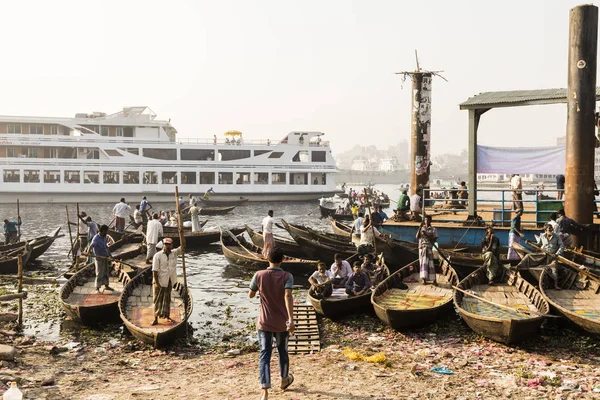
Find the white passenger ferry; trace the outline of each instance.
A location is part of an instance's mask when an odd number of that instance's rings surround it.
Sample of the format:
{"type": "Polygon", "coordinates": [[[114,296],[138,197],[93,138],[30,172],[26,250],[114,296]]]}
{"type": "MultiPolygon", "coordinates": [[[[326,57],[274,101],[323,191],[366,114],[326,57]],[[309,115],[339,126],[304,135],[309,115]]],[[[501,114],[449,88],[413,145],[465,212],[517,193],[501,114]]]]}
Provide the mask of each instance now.
{"type": "Polygon", "coordinates": [[[177,130],[168,122],[155,119],[156,115],[147,107],[128,107],[110,116],[104,113],[76,114],[75,118],[53,118],[0,116],[0,203],[16,202],[17,197],[22,202],[116,202],[122,197],[136,201],[145,195],[152,201],[172,201],[176,184],[184,197],[189,193],[201,195],[211,187],[215,193],[212,198],[223,199],[248,198],[253,201],[309,200],[332,196],[336,191],[335,179],[336,167],[328,142],[322,141],[320,132],[291,132],[281,140],[243,140],[240,136],[232,138],[188,139],[177,139],[177,130]]]}

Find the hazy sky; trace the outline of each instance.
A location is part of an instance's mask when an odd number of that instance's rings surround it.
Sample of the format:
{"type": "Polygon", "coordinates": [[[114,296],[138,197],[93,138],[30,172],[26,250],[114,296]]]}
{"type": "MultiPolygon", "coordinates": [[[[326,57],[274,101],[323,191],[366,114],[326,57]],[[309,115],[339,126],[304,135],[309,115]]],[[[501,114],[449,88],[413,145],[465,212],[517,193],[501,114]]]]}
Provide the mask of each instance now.
{"type": "MultiPolygon", "coordinates": [[[[410,85],[393,72],[415,69],[414,49],[418,49],[422,69],[443,70],[448,83],[436,78],[433,85],[432,132],[432,154],[455,152],[467,147],[467,111],[459,111],[458,104],[474,94],[486,91],[567,87],[568,9],[581,3],[567,0],[513,1],[288,1],[284,0],[262,1],[44,1],[2,1],[0,32],[4,56],[0,69],[0,115],[71,116],[78,112],[116,112],[124,106],[149,105],[161,119],[170,119],[182,137],[210,138],[231,129],[241,130],[246,138],[280,138],[292,130],[315,130],[325,132],[336,154],[358,144],[375,144],[381,148],[410,137],[410,85]]],[[[480,145],[551,145],[565,132],[566,105],[494,110],[481,117],[480,145]]]]}

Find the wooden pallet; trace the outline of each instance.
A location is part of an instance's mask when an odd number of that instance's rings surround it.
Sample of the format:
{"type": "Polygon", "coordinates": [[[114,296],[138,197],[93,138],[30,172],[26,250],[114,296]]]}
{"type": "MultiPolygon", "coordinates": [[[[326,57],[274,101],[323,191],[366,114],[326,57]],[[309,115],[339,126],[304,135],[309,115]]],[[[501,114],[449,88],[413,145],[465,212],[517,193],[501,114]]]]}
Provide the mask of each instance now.
{"type": "Polygon", "coordinates": [[[310,305],[295,304],[294,309],[295,333],[288,340],[288,352],[291,354],[300,354],[320,351],[320,338],[318,325],[316,315],[314,308],[310,305]]]}

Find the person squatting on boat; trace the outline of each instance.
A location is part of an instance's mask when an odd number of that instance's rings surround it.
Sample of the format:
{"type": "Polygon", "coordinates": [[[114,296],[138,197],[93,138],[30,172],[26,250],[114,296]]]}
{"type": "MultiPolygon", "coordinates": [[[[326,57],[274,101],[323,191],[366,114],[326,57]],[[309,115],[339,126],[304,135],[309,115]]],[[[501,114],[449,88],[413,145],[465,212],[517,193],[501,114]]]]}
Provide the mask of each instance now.
{"type": "Polygon", "coordinates": [[[281,381],[280,388],[285,391],[294,381],[294,377],[289,371],[288,338],[294,331],[293,306],[293,275],[280,269],[284,254],[280,248],[274,247],[269,254],[269,267],[265,270],[256,272],[251,281],[248,294],[249,298],[254,298],[257,292],[260,292],[260,304],[257,331],[260,349],[259,368],[259,378],[262,391],[261,400],[268,400],[268,390],[271,386],[270,359],[271,361],[273,339],[275,339],[279,356],[279,365],[281,381]]]}
{"type": "Polygon", "coordinates": [[[126,220],[131,212],[131,207],[125,202],[125,198],[121,198],[119,203],[116,204],[113,209],[113,213],[115,218],[115,230],[118,232],[123,232],[125,228],[125,224],[126,220]]]}
{"type": "Polygon", "coordinates": [[[274,221],[273,216],[273,210],[269,210],[267,215],[262,221],[261,225],[263,233],[263,241],[264,245],[262,253],[263,257],[269,259],[269,252],[274,248],[275,244],[273,233],[273,225],[274,221]]]}
{"type": "Polygon", "coordinates": [[[352,273],[352,269],[348,261],[344,260],[341,254],[334,254],[334,262],[330,268],[330,276],[333,280],[333,287],[336,288],[345,287],[345,284],[348,278],[352,273]]]}
{"type": "Polygon", "coordinates": [[[361,265],[361,261],[355,261],[353,267],[353,272],[348,278],[345,284],[345,291],[348,296],[359,296],[363,294],[369,290],[372,286],[369,278],[366,272],[362,271],[361,265]]]}
{"type": "Polygon", "coordinates": [[[515,216],[511,222],[511,226],[509,232],[509,237],[507,259],[510,260],[519,260],[520,258],[518,254],[512,247],[512,243],[520,243],[523,235],[521,232],[521,217],[524,211],[519,209],[515,211],[515,216]]]}
{"type": "MultiPolygon", "coordinates": [[[[514,267],[518,270],[521,269],[526,269],[539,266],[543,266],[545,270],[550,275],[554,282],[554,287],[556,290],[560,290],[558,283],[558,262],[552,257],[543,252],[528,254],[514,267]]],[[[564,250],[563,240],[554,232],[553,227],[549,224],[545,224],[544,231],[537,239],[536,245],[551,254],[562,255],[564,250]]]]}
{"type": "Polygon", "coordinates": [[[148,264],[152,263],[154,256],[156,253],[156,246],[164,234],[163,231],[163,226],[160,222],[159,217],[157,213],[155,213],[152,220],[148,222],[147,226],[146,235],[147,250],[146,263],[148,264]]]}
{"type": "Polygon", "coordinates": [[[436,284],[436,275],[433,254],[433,244],[438,240],[438,234],[436,228],[431,225],[432,219],[431,215],[426,215],[424,221],[422,222],[416,235],[418,242],[419,255],[420,277],[421,283],[424,284],[428,281],[432,281],[432,284],[436,284]]]}
{"type": "Polygon", "coordinates": [[[317,266],[317,270],[310,276],[308,280],[311,285],[310,289],[312,297],[319,299],[330,297],[332,294],[333,287],[332,284],[333,280],[331,276],[329,275],[324,262],[319,262],[317,266]]]}
{"type": "Polygon", "coordinates": [[[496,282],[494,281],[498,271],[499,266],[500,248],[500,242],[497,236],[495,236],[493,228],[490,226],[486,228],[486,236],[482,240],[482,253],[483,265],[486,269],[486,274],[489,281],[488,284],[492,285],[496,282]]]}
{"type": "Polygon", "coordinates": [[[5,244],[10,244],[19,242],[18,231],[17,226],[19,226],[23,223],[19,215],[17,222],[6,219],[4,221],[4,226],[5,244]]]}
{"type": "Polygon", "coordinates": [[[96,257],[94,258],[96,278],[95,283],[96,293],[100,293],[101,286],[104,285],[104,291],[113,291],[114,289],[109,286],[109,276],[110,260],[108,260],[111,256],[108,246],[109,246],[109,238],[107,234],[109,229],[107,225],[102,225],[98,233],[93,237],[90,247],[96,257]]]}
{"type": "Polygon", "coordinates": [[[367,274],[373,286],[375,286],[385,279],[386,275],[385,270],[382,265],[375,264],[373,263],[374,255],[370,253],[366,253],[363,257],[363,262],[361,267],[363,271],[367,274]]]}
{"type": "Polygon", "coordinates": [[[152,264],[153,284],[154,319],[151,325],[158,325],[158,318],[164,318],[171,322],[175,322],[170,318],[171,302],[171,292],[174,285],[178,282],[177,273],[177,264],[178,256],[184,254],[184,244],[173,251],[173,240],[170,238],[163,238],[163,249],[154,255],[152,264]]]}

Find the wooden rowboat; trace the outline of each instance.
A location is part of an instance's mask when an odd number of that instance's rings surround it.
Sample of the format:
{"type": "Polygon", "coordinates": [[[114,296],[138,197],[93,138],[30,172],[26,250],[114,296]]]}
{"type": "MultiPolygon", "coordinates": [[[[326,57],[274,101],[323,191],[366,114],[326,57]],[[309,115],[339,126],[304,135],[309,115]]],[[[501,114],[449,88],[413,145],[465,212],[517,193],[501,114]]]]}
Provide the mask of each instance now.
{"type": "MultiPolygon", "coordinates": [[[[354,314],[365,314],[373,312],[373,307],[371,303],[371,290],[359,296],[348,296],[345,292],[345,288],[334,289],[332,296],[322,299],[315,298],[309,289],[308,298],[316,312],[331,319],[337,319],[354,314]]],[[[357,258],[357,254],[346,259],[351,265],[357,258]]]]}
{"type": "Polygon", "coordinates": [[[249,199],[240,197],[239,199],[231,200],[208,199],[201,198],[197,199],[205,206],[212,207],[221,207],[238,206],[248,202],[249,199]]]}
{"type": "MultiPolygon", "coordinates": [[[[237,237],[233,232],[223,229],[221,232],[221,246],[222,252],[230,264],[249,270],[253,271],[265,269],[269,266],[269,261],[262,256],[262,248],[249,243],[242,237],[237,237]]],[[[318,261],[297,258],[285,256],[281,266],[282,269],[296,275],[300,276],[310,274],[316,271],[318,261]]]]}
{"type": "Polygon", "coordinates": [[[227,207],[202,207],[199,212],[200,215],[224,215],[232,211],[237,207],[235,206],[231,206],[227,207]]]}
{"type": "Polygon", "coordinates": [[[403,267],[391,275],[377,286],[371,295],[371,302],[378,318],[391,327],[398,330],[428,325],[445,316],[453,314],[453,286],[458,285],[458,276],[452,267],[445,262],[436,266],[437,286],[419,283],[419,261],[417,260],[403,267]]]}
{"type": "MultiPolygon", "coordinates": [[[[186,248],[195,248],[204,247],[216,242],[219,242],[220,238],[220,232],[217,230],[209,230],[211,231],[192,232],[188,231],[184,232],[184,235],[186,243],[186,248]]],[[[109,233],[113,239],[118,240],[125,234],[128,233],[141,240],[142,235],[134,232],[117,232],[109,229],[109,233]]],[[[171,238],[175,247],[180,245],[179,233],[169,232],[164,232],[163,238],[171,238]]],[[[231,231],[236,235],[245,231],[245,228],[232,228],[231,231]]]]}
{"type": "MultiPolygon", "coordinates": [[[[176,226],[163,226],[163,232],[179,233],[178,232],[178,227],[176,226]]],[[[204,220],[200,220],[199,223],[200,228],[204,227],[208,221],[208,219],[204,220]]],[[[191,232],[192,227],[191,226],[184,226],[183,228],[184,232],[191,232]]],[[[134,219],[133,220],[133,216],[130,215],[130,225],[135,226],[133,227],[137,226],[134,219]]],[[[184,214],[184,221],[190,221],[190,217],[189,214],[188,214],[184,214]],[[188,217],[186,220],[185,216],[187,215],[188,217]]],[[[147,224],[143,224],[143,231],[145,232],[147,229],[147,224]]]]}
{"type": "Polygon", "coordinates": [[[321,217],[323,218],[327,218],[330,216],[335,219],[338,220],[343,220],[350,221],[354,220],[354,216],[351,214],[336,214],[336,209],[332,209],[319,205],[319,208],[321,213],[321,217]]]}
{"type": "Polygon", "coordinates": [[[489,304],[455,289],[454,302],[456,308],[463,319],[472,330],[493,340],[507,344],[516,343],[532,337],[537,334],[544,319],[544,314],[549,313],[549,305],[540,292],[518,274],[500,266],[496,279],[499,283],[492,286],[488,285],[488,280],[485,267],[481,267],[458,284],[458,288],[490,301],[501,306],[489,304]]]}
{"type": "Polygon", "coordinates": [[[341,236],[345,236],[350,237],[351,235],[352,226],[350,226],[329,216],[328,219],[331,225],[334,234],[341,236]]]}
{"type": "Polygon", "coordinates": [[[283,228],[294,238],[294,235],[303,237],[323,243],[344,247],[345,246],[352,246],[349,236],[341,236],[325,232],[320,232],[303,225],[291,224],[282,219],[283,228]]]}
{"type": "Polygon", "coordinates": [[[175,322],[165,322],[161,319],[158,325],[151,325],[154,319],[152,275],[151,266],[142,271],[127,283],[119,300],[118,305],[121,319],[131,334],[138,339],[157,348],[164,347],[185,334],[187,322],[192,312],[193,306],[193,299],[190,291],[185,292],[185,288],[179,282],[173,286],[171,297],[171,311],[170,316],[175,322]]]}
{"type": "Polygon", "coordinates": [[[0,274],[14,274],[18,272],[18,255],[21,255],[22,263],[23,267],[28,263],[32,252],[32,247],[33,246],[26,242],[21,247],[6,251],[0,255],[0,274]]]}
{"type": "MultiPolygon", "coordinates": [[[[304,251],[301,248],[295,241],[275,236],[274,235],[275,246],[281,248],[285,255],[292,257],[301,258],[305,257],[306,255],[304,251]]],[[[250,238],[253,244],[259,247],[264,248],[264,243],[263,236],[261,232],[257,232],[252,229],[247,225],[245,225],[246,231],[250,238]]]]}
{"type": "MultiPolygon", "coordinates": [[[[72,319],[85,325],[97,325],[104,322],[119,322],[118,302],[125,286],[133,275],[140,269],[146,267],[144,253],[138,261],[140,268],[135,269],[127,265],[116,262],[110,262],[109,285],[115,290],[96,293],[95,281],[96,275],[94,262],[86,265],[70,277],[66,283],[59,290],[59,300],[63,309],[72,319]]],[[[129,259],[140,254],[140,245],[119,240],[109,247],[114,259],[120,257],[129,259]]],[[[134,260],[127,262],[135,265],[134,260]]]]}
{"type": "MultiPolygon", "coordinates": [[[[28,241],[32,249],[28,262],[34,261],[46,252],[54,242],[57,239],[65,235],[58,235],[62,227],[58,227],[48,235],[44,236],[36,237],[35,239],[28,241]]],[[[21,242],[5,245],[0,245],[0,253],[4,253],[11,250],[22,247],[27,241],[21,241],[21,242]]]]}

